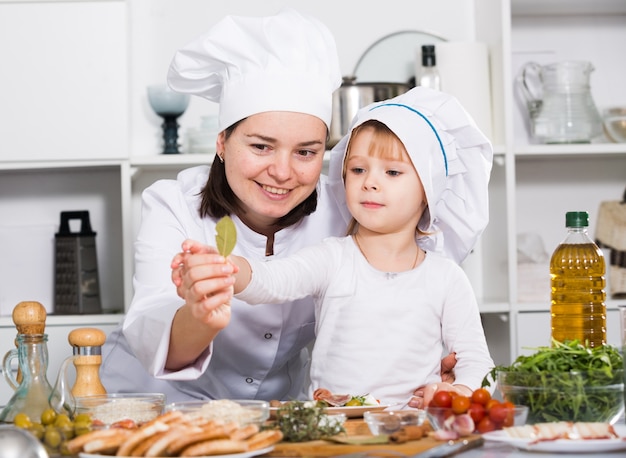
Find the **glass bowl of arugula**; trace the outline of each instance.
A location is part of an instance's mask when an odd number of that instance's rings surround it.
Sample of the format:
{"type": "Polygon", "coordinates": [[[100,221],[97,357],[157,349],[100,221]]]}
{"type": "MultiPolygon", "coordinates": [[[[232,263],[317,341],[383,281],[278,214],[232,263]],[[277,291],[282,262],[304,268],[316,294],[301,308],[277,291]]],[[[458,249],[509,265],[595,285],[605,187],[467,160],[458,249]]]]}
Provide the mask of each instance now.
{"type": "Polygon", "coordinates": [[[519,356],[510,367],[497,366],[491,373],[492,379],[496,379],[498,389],[504,399],[517,405],[525,405],[529,407],[528,424],[559,421],[615,423],[624,412],[624,370],[622,356],[616,348],[609,345],[589,349],[575,341],[562,342],[553,341],[552,347],[539,347],[535,354],[519,356]]]}

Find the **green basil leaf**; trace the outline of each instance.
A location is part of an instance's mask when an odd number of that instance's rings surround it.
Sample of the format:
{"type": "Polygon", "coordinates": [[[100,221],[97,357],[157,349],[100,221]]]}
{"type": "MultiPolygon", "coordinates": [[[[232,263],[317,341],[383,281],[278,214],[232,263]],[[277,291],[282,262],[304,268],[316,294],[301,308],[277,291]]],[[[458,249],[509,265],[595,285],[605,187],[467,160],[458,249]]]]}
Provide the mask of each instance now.
{"type": "Polygon", "coordinates": [[[225,257],[229,256],[235,246],[237,237],[236,228],[232,219],[228,216],[224,216],[216,223],[216,245],[220,254],[225,257]]]}

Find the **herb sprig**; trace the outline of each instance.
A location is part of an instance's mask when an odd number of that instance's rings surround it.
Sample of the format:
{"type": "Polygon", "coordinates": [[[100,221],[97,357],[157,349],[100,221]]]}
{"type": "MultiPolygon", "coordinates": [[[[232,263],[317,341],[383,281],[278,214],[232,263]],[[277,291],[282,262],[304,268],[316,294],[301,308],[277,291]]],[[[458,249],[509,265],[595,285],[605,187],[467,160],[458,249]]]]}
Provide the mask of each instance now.
{"type": "Polygon", "coordinates": [[[326,409],[314,401],[289,401],[276,410],[276,424],[283,434],[283,440],[289,442],[300,442],[316,440],[337,435],[346,431],[339,422],[329,421],[326,417],[326,409]]]}
{"type": "Polygon", "coordinates": [[[491,385],[489,379],[498,381],[501,390],[506,389],[505,399],[516,404],[529,406],[529,423],[546,422],[565,420],[578,421],[599,421],[617,415],[623,407],[623,362],[621,354],[615,347],[608,345],[593,348],[589,348],[581,344],[577,340],[562,342],[552,340],[552,347],[537,347],[535,354],[519,356],[511,366],[496,366],[483,381],[483,386],[491,385]]]}

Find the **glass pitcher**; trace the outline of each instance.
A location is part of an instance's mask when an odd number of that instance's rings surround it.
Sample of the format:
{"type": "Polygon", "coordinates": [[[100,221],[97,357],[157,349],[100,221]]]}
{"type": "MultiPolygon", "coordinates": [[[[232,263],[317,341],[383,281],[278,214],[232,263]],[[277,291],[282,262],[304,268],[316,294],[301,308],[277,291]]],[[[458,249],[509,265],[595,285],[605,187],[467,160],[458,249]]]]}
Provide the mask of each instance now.
{"type": "Polygon", "coordinates": [[[52,408],[58,413],[64,413],[72,418],[75,407],[75,401],[66,387],[64,369],[60,373],[54,388],[50,385],[47,377],[48,359],[47,334],[17,334],[17,348],[10,351],[3,358],[3,374],[6,381],[16,391],[0,414],[0,422],[13,422],[17,414],[24,413],[33,421],[38,421],[45,410],[52,408]],[[11,369],[11,361],[17,357],[22,381],[17,381],[11,369]]]}
{"type": "Polygon", "coordinates": [[[602,133],[602,119],[592,98],[590,87],[590,75],[594,69],[590,62],[580,61],[566,61],[543,66],[533,62],[528,62],[523,67],[517,82],[528,107],[532,136],[543,143],[588,143],[595,137],[602,133]]]}

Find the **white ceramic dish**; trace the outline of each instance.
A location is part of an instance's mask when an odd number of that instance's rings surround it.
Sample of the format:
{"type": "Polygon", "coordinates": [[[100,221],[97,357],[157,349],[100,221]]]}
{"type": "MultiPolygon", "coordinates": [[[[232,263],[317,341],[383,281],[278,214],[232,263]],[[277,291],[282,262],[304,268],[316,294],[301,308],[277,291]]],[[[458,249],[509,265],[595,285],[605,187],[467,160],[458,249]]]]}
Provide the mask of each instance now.
{"type": "MultiPolygon", "coordinates": [[[[271,452],[274,448],[273,446],[249,452],[228,454],[229,455],[212,455],[209,457],[195,457],[198,458],[249,458],[265,454],[271,452]]],[[[83,453],[79,453],[79,458],[110,458],[110,455],[104,455],[83,453]]],[[[131,458],[129,457],[120,457],[123,458],[131,458]]]]}
{"type": "Polygon", "coordinates": [[[562,439],[550,441],[542,441],[536,442],[531,439],[512,438],[504,431],[500,430],[483,434],[483,438],[487,440],[506,443],[519,449],[534,452],[559,453],[573,453],[577,454],[588,453],[602,453],[626,450],[626,425],[614,425],[614,429],[620,438],[611,439],[585,440],[576,440],[562,439]]]}
{"type": "MultiPolygon", "coordinates": [[[[325,409],[328,415],[340,414],[344,414],[348,418],[361,418],[366,411],[378,411],[386,409],[389,405],[381,405],[377,406],[355,406],[333,407],[329,407],[325,409]]],[[[280,407],[270,407],[270,417],[274,418],[277,411],[280,407]]]]}

